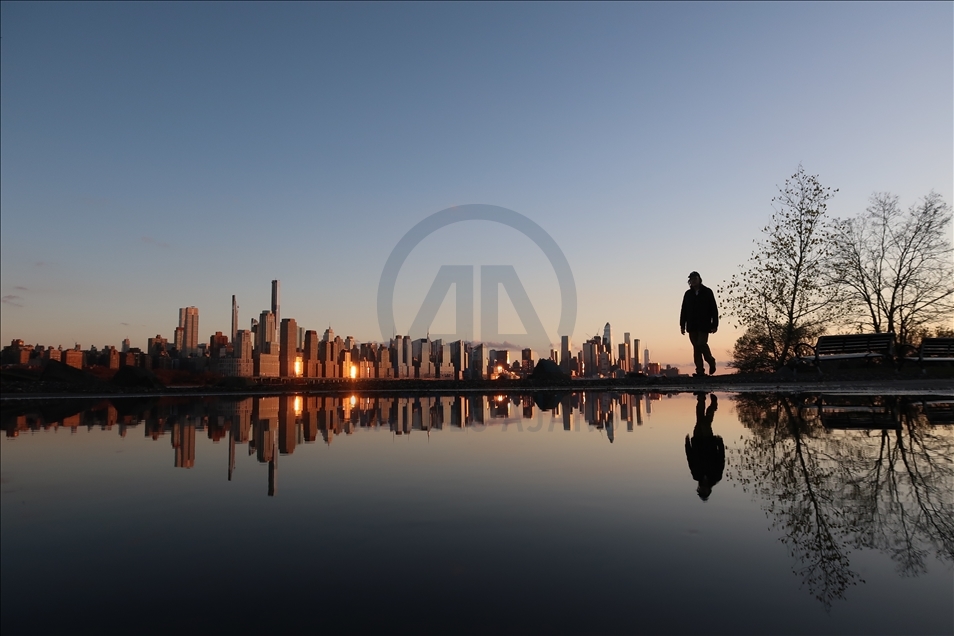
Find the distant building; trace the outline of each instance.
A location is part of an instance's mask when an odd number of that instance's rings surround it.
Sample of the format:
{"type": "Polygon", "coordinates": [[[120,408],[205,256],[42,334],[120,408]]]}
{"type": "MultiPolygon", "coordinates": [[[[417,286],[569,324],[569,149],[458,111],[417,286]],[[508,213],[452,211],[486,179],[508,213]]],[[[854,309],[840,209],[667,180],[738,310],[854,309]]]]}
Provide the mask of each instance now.
{"type": "Polygon", "coordinates": [[[623,342],[618,345],[618,368],[624,372],[628,372],[631,370],[630,366],[631,362],[630,349],[630,342],[623,342]]]}
{"type": "Polygon", "coordinates": [[[560,368],[566,373],[569,374],[571,369],[573,356],[571,349],[571,342],[569,336],[561,336],[560,368]]]}
{"type": "Polygon", "coordinates": [[[528,373],[532,371],[534,366],[533,357],[533,352],[531,348],[526,348],[521,351],[521,369],[524,373],[528,373]]]}
{"type": "Polygon", "coordinates": [[[64,351],[62,355],[62,362],[67,365],[81,370],[84,366],[85,355],[83,351],[82,352],[77,344],[75,349],[64,351]]]}
{"type": "Polygon", "coordinates": [[[280,325],[280,280],[271,280],[271,313],[273,314],[276,326],[280,325]]]}
{"type": "Polygon", "coordinates": [[[236,296],[232,294],[232,305],[231,328],[231,341],[234,343],[238,329],[238,322],[239,318],[238,311],[239,307],[237,303],[236,296]]]}
{"type": "MultiPolygon", "coordinates": [[[[199,351],[199,330],[199,313],[197,307],[188,307],[179,309],[179,323],[178,328],[182,328],[181,341],[176,343],[180,356],[185,357],[198,355],[199,351]]],[[[180,335],[177,328],[177,337],[180,337],[180,335]]]]}
{"type": "Polygon", "coordinates": [[[255,364],[253,356],[253,333],[249,330],[237,330],[232,347],[232,357],[213,359],[217,361],[217,371],[223,375],[231,377],[252,377],[255,373],[255,364]]]}
{"type": "Polygon", "coordinates": [[[256,353],[277,354],[279,346],[276,340],[276,325],[274,312],[269,311],[263,311],[260,315],[260,319],[257,326],[255,346],[256,353]]]}
{"type": "Polygon", "coordinates": [[[302,374],[304,377],[311,378],[321,377],[320,370],[319,347],[319,341],[317,332],[313,330],[308,330],[304,332],[303,356],[303,365],[302,374]]]}
{"type": "Polygon", "coordinates": [[[471,365],[471,379],[487,379],[487,368],[486,349],[483,344],[478,344],[472,348],[470,357],[471,365]]]}
{"type": "Polygon", "coordinates": [[[279,355],[275,354],[261,353],[256,353],[253,355],[254,365],[254,375],[258,377],[280,377],[280,368],[279,355]]]}
{"type": "Polygon", "coordinates": [[[297,347],[298,329],[297,322],[293,319],[287,318],[282,320],[280,334],[279,373],[280,377],[296,377],[301,374],[297,368],[297,347]]]}
{"type": "Polygon", "coordinates": [[[224,358],[229,354],[230,344],[229,337],[225,336],[222,332],[216,331],[210,338],[209,351],[211,358],[224,358]]]}

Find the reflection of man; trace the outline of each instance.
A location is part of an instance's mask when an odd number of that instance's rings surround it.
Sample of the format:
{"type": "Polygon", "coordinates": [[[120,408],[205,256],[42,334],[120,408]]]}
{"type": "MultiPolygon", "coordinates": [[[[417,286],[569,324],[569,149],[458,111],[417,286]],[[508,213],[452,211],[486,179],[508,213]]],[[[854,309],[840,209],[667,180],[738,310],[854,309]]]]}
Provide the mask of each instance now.
{"type": "Polygon", "coordinates": [[[689,274],[688,281],[690,288],[684,295],[680,316],[680,328],[682,334],[689,333],[690,341],[693,347],[693,355],[697,377],[705,375],[703,360],[708,362],[710,375],[715,373],[716,363],[708,345],[708,334],[717,332],[719,319],[716,303],[712,290],[702,284],[702,279],[698,272],[693,271],[689,274]]]}
{"type": "Polygon", "coordinates": [[[699,496],[704,502],[708,499],[711,493],[713,486],[721,480],[725,464],[725,448],[721,436],[713,435],[712,426],[713,417],[718,405],[716,395],[712,393],[710,406],[706,409],[706,392],[697,393],[696,422],[691,438],[686,436],[685,445],[687,460],[693,479],[699,483],[697,490],[699,496]]]}

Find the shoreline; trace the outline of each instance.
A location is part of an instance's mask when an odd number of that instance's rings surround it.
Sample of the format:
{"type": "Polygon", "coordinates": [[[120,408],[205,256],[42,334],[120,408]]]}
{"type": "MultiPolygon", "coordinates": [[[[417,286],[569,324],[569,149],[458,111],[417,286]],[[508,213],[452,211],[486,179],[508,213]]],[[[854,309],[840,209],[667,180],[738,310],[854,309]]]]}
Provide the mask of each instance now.
{"type": "Polygon", "coordinates": [[[22,387],[3,387],[0,402],[6,403],[42,400],[151,398],[156,397],[204,398],[215,397],[249,397],[293,394],[314,395],[403,395],[557,393],[575,392],[666,393],[722,392],[727,393],[831,393],[869,395],[922,395],[954,397],[954,377],[893,375],[889,378],[880,373],[876,376],[841,375],[800,377],[751,377],[732,374],[702,378],[640,378],[548,381],[534,380],[461,381],[445,380],[362,380],[327,382],[303,382],[299,381],[267,383],[241,387],[184,386],[149,389],[104,385],[64,387],[50,391],[24,391],[22,387]]]}

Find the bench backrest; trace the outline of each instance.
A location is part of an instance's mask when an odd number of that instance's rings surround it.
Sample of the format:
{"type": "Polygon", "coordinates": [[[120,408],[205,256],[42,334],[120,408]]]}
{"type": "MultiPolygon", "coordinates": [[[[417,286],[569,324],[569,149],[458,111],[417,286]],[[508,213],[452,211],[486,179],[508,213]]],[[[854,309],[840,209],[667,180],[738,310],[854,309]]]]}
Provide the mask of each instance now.
{"type": "Polygon", "coordinates": [[[954,338],[939,337],[941,338],[924,338],[921,343],[920,351],[921,357],[954,357],[954,338]]]}
{"type": "Polygon", "coordinates": [[[889,355],[893,353],[895,337],[893,333],[884,333],[880,334],[856,334],[819,336],[815,350],[818,355],[846,354],[857,353],[879,353],[889,355]]]}

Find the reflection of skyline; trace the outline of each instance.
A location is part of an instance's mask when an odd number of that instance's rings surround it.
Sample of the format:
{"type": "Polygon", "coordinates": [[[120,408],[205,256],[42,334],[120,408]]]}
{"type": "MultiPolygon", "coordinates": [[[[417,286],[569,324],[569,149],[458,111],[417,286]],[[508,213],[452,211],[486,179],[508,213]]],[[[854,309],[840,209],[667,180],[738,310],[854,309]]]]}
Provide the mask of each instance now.
{"type": "Polygon", "coordinates": [[[556,422],[562,422],[564,431],[583,431],[581,421],[588,429],[604,433],[611,444],[615,439],[618,424],[625,422],[628,433],[643,423],[641,403],[660,399],[658,394],[585,393],[505,395],[348,396],[285,395],[185,402],[180,399],[162,400],[146,405],[117,400],[118,407],[106,399],[83,411],[48,415],[26,414],[5,418],[4,425],[7,437],[16,437],[20,432],[68,428],[74,433],[80,426],[108,430],[117,425],[122,438],[133,428],[143,424],[144,436],[155,441],[170,433],[175,467],[190,469],[196,465],[196,431],[205,431],[209,440],[217,444],[225,439],[227,446],[227,480],[231,481],[235,473],[237,447],[247,443],[249,454],[268,467],[268,495],[276,495],[279,455],[292,455],[298,445],[321,441],[330,446],[336,437],[352,435],[356,429],[386,429],[396,436],[405,436],[413,433],[501,426],[504,431],[509,423],[531,420],[546,412],[551,416],[550,431],[556,422]]]}

